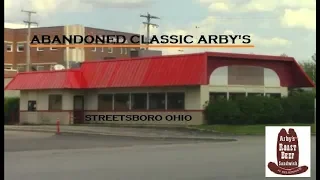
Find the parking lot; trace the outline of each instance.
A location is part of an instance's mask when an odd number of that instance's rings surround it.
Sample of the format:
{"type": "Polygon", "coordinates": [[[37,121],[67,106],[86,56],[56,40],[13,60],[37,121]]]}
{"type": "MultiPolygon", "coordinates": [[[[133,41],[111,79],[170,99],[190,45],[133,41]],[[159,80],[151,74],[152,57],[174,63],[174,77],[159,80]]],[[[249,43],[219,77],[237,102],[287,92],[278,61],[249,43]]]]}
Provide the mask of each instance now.
{"type": "MultiPolygon", "coordinates": [[[[161,180],[165,179],[172,180],[213,180],[218,179],[239,180],[253,180],[266,179],[264,176],[264,137],[239,137],[238,141],[234,142],[211,142],[183,140],[170,140],[135,138],[126,137],[82,135],[62,135],[58,136],[51,133],[41,133],[5,131],[5,179],[8,180],[57,180],[85,180],[89,179],[102,180],[108,179],[113,180],[161,180]]],[[[316,164],[315,137],[312,137],[312,178],[308,179],[316,179],[316,164]]]]}

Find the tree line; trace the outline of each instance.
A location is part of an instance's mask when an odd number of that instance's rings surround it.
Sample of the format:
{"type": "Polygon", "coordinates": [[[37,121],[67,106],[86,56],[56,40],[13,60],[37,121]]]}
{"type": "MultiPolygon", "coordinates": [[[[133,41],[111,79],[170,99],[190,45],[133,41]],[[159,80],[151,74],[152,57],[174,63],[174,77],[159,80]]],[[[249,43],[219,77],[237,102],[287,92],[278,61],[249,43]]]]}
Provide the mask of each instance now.
{"type": "MultiPolygon", "coordinates": [[[[316,85],[316,53],[314,53],[311,57],[311,59],[300,62],[299,63],[300,65],[306,73],[316,85]]],[[[283,53],[283,54],[280,55],[282,56],[287,56],[287,55],[283,53]]]]}

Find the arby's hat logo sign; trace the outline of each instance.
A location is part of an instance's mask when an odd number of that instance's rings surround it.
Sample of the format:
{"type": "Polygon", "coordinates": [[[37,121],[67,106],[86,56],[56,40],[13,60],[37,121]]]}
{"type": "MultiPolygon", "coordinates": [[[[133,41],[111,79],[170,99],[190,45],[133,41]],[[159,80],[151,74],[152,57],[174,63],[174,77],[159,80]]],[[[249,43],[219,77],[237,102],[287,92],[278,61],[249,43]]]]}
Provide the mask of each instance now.
{"type": "Polygon", "coordinates": [[[299,127],[301,126],[293,127],[287,127],[267,126],[266,129],[266,177],[310,177],[310,154],[311,156],[310,147],[310,142],[311,138],[310,131],[310,127],[299,127]]]}
{"type": "Polygon", "coordinates": [[[277,174],[284,175],[294,175],[303,173],[307,171],[309,167],[305,166],[299,166],[299,145],[298,141],[299,141],[296,133],[294,129],[289,129],[289,130],[288,134],[285,129],[281,129],[278,135],[277,148],[277,163],[273,162],[269,162],[268,164],[268,168],[273,172],[277,174]]]}

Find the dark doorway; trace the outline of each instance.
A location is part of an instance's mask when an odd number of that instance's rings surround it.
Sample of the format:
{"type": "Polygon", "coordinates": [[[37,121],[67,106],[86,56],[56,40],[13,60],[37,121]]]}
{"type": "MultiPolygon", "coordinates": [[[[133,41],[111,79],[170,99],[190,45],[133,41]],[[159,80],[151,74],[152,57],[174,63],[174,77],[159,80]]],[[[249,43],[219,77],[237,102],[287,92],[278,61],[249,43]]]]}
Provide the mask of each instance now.
{"type": "Polygon", "coordinates": [[[73,117],[74,124],[82,124],[84,121],[84,97],[82,96],[74,96],[73,117]]]}
{"type": "Polygon", "coordinates": [[[20,103],[18,98],[5,98],[4,106],[4,120],[5,125],[12,125],[19,124],[20,107],[19,103],[20,103]]]}

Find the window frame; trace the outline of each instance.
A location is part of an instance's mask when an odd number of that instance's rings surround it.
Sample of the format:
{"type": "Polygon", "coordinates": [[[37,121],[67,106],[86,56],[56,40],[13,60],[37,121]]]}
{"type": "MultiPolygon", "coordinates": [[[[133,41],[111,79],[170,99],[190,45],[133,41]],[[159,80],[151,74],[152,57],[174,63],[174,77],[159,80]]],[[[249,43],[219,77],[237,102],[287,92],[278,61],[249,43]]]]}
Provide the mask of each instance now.
{"type": "Polygon", "coordinates": [[[28,106],[27,104],[28,108],[28,111],[31,112],[37,111],[37,101],[35,100],[28,100],[28,106]]]}
{"type": "Polygon", "coordinates": [[[37,52],[43,52],[45,49],[42,47],[37,47],[37,52]]]}
{"type": "Polygon", "coordinates": [[[16,67],[17,71],[20,72],[25,72],[27,68],[27,66],[25,65],[18,64],[16,67]],[[23,69],[23,71],[20,70],[23,69]]]}
{"type": "Polygon", "coordinates": [[[13,52],[13,42],[5,42],[6,46],[6,52],[13,52]],[[10,50],[8,50],[8,45],[10,48],[10,50]]]}
{"type": "Polygon", "coordinates": [[[13,65],[11,64],[4,64],[4,69],[8,69],[9,70],[13,69],[13,65]]]}
{"type": "Polygon", "coordinates": [[[17,42],[17,49],[16,47],[17,52],[24,52],[26,48],[25,49],[25,44],[27,43],[17,42]],[[19,50],[19,46],[20,48],[23,44],[23,50],[21,50],[23,51],[19,50]]]}
{"type": "MultiPolygon", "coordinates": [[[[55,47],[50,47],[50,51],[57,51],[59,49],[55,47]]],[[[55,42],[53,45],[57,45],[55,42]]]]}
{"type": "Polygon", "coordinates": [[[36,67],[37,71],[44,71],[45,70],[45,66],[41,65],[37,65],[36,67]],[[39,66],[40,67],[44,68],[41,70],[39,70],[39,66]]]}

